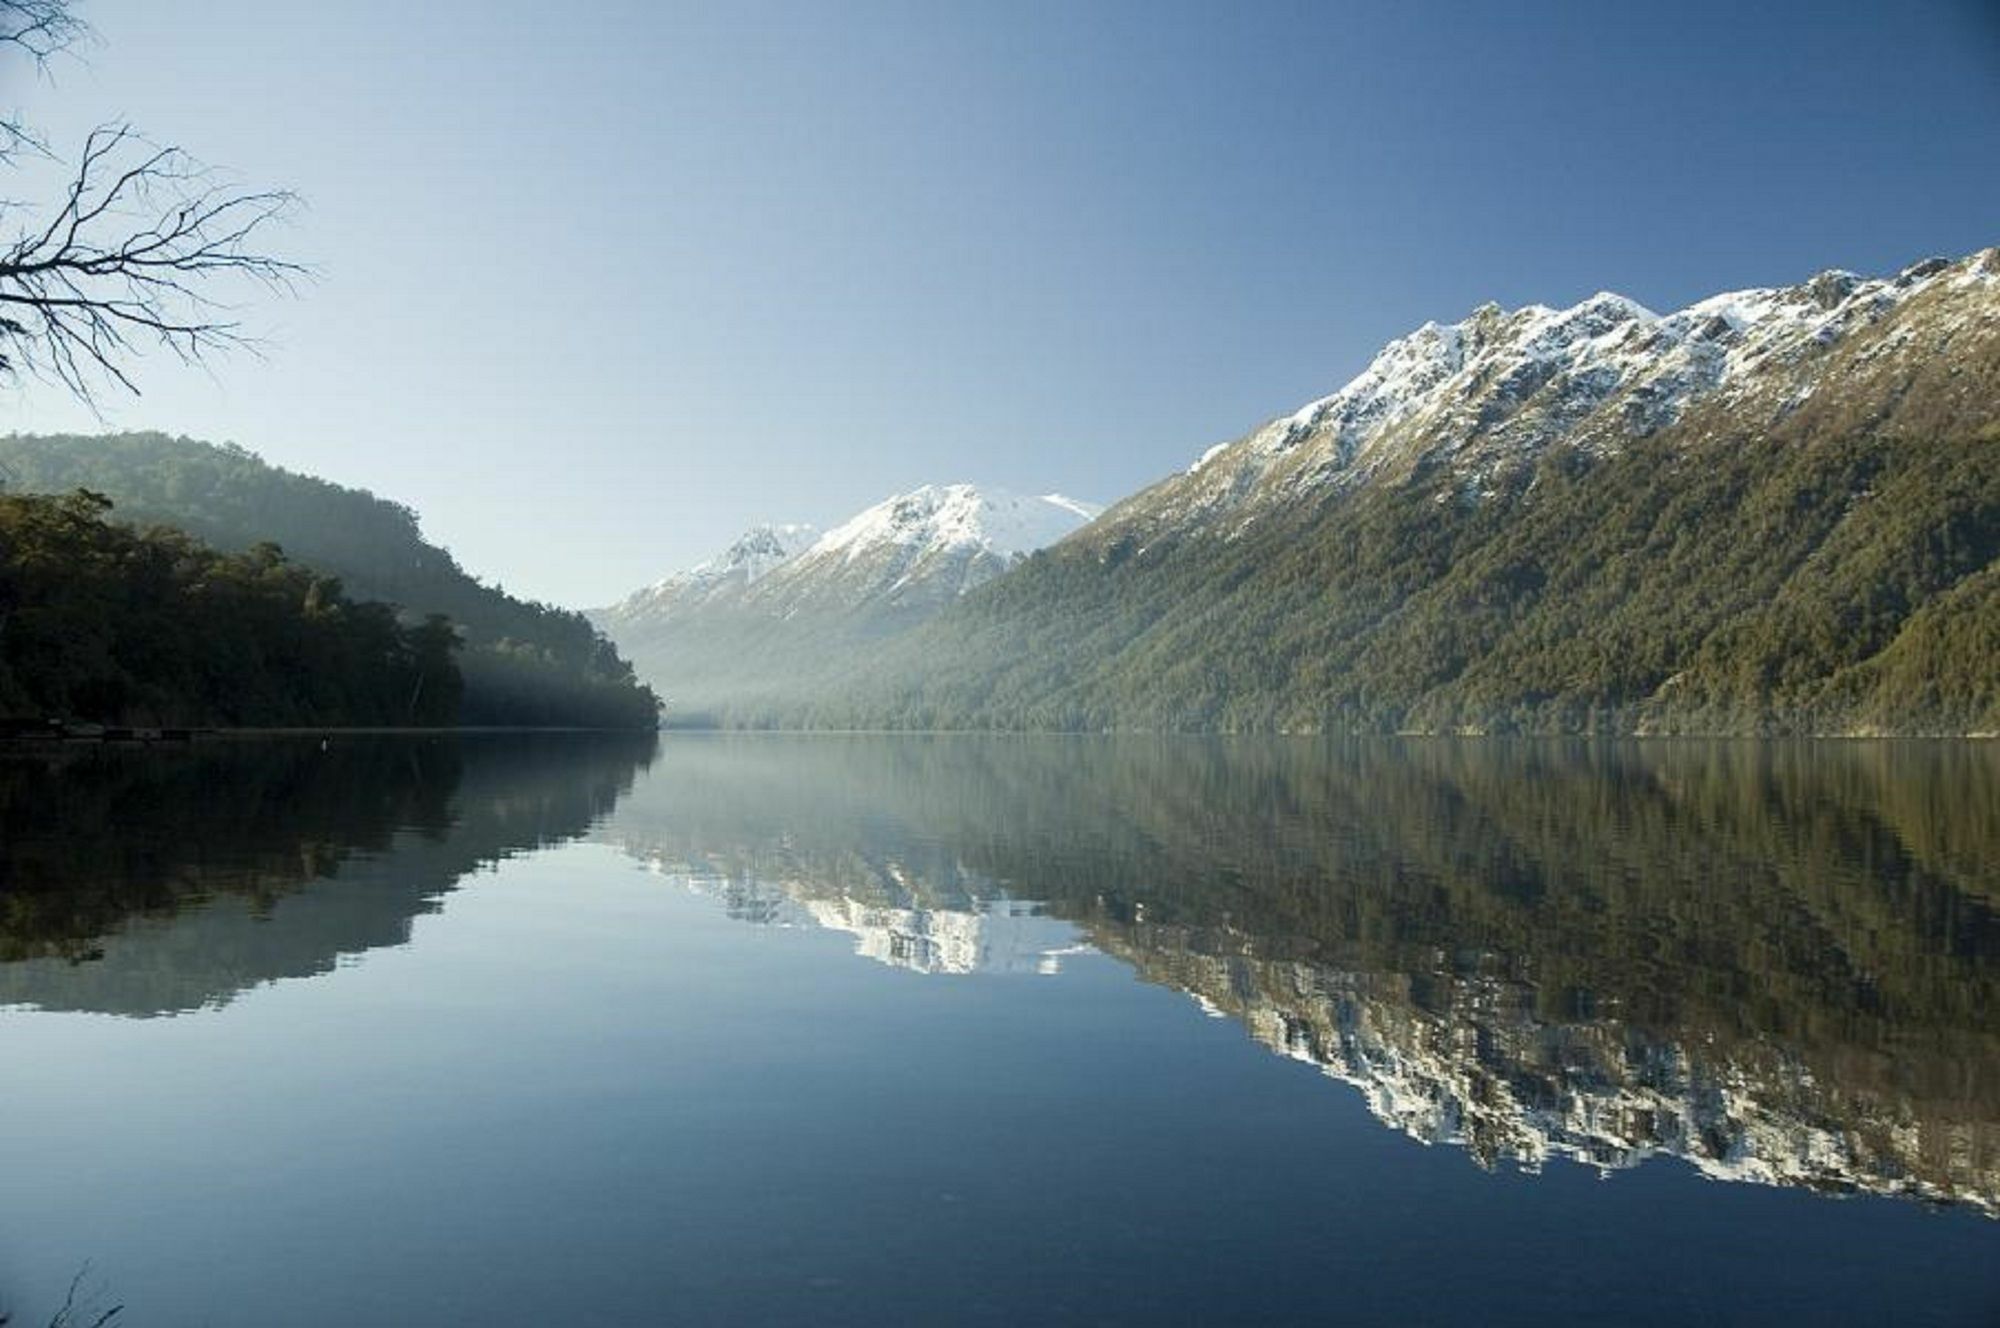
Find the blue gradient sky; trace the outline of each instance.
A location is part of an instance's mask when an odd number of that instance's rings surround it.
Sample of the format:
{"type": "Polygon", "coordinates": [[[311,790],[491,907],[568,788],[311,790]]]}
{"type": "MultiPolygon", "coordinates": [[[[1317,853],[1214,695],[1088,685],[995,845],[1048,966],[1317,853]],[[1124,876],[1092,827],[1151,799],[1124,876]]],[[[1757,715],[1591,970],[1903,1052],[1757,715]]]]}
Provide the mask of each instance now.
{"type": "MultiPolygon", "coordinates": [[[[1109,501],[1185,464],[1209,445],[1338,386],[1387,338],[1486,301],[1564,303],[1608,287],[1663,309],[1727,287],[1795,281],[1830,265],[1875,272],[2000,241],[2000,18],[1977,0],[1731,4],[746,4],[295,3],[207,0],[195,9],[136,0],[80,0],[102,42],[48,84],[4,91],[70,146],[91,121],[121,115],[258,183],[296,187],[311,204],[284,242],[324,272],[306,298],[251,308],[271,357],[223,361],[212,377],[148,359],[139,401],[108,399],[105,424],[238,441],[268,459],[408,501],[468,567],[515,590],[577,605],[605,602],[767,520],[831,522],[896,489],[957,478],[1109,501]]],[[[0,396],[1,429],[100,428],[54,389],[33,384],[0,396]]]]}

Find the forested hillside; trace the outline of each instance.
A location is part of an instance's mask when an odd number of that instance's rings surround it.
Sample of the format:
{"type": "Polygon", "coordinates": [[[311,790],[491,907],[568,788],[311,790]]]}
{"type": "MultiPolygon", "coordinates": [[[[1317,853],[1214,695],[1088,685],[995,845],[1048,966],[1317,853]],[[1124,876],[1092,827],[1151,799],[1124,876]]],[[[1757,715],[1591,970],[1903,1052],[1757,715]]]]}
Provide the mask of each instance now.
{"type": "Polygon", "coordinates": [[[1566,310],[1479,311],[1454,328],[1427,327],[1389,348],[1346,389],[1227,446],[1124,504],[844,675],[733,708],[732,724],[1086,730],[1752,733],[1996,733],[2000,720],[2000,250],[1951,264],[1932,260],[1880,281],[1829,273],[1799,287],[1722,295],[1664,319],[1609,295],[1566,310]]]}
{"type": "Polygon", "coordinates": [[[465,680],[459,723],[612,727],[650,726],[656,713],[652,693],[635,680],[628,665],[579,613],[515,598],[466,574],[447,551],[423,539],[415,512],[392,501],[268,465],[249,451],[148,432],[101,436],[15,436],[0,438],[0,480],[13,492],[65,493],[83,486],[111,498],[114,518],[137,526],[170,525],[222,550],[241,551],[269,542],[281,546],[287,557],[333,579],[351,599],[387,601],[412,617],[444,615],[464,639],[458,663],[465,680]]]}
{"type": "Polygon", "coordinates": [[[286,560],[273,544],[224,555],[171,528],[139,531],[112,521],[103,496],[82,491],[62,497],[0,494],[0,716],[58,717],[152,725],[436,725],[454,722],[462,690],[451,627],[439,616],[405,625],[387,605],[348,599],[338,581],[286,560]]]}
{"type": "Polygon", "coordinates": [[[1602,461],[1550,459],[1518,502],[1457,505],[1448,484],[1381,489],[1341,504],[1337,519],[1303,517],[1231,542],[1196,541],[1132,550],[1059,549],[1039,557],[812,701],[737,713],[737,722],[869,727],[1299,731],[1996,732],[2000,722],[2000,431],[1968,438],[1867,440],[1696,455],[1649,449],[1602,461]]]}

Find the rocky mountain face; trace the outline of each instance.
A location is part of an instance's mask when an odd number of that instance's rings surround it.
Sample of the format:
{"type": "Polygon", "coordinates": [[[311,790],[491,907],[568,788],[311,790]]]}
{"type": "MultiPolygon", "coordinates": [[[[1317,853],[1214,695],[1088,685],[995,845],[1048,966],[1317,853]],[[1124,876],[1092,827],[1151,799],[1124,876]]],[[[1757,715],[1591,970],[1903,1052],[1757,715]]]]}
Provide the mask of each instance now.
{"type": "Polygon", "coordinates": [[[754,526],[720,554],[633,593],[613,607],[593,616],[607,632],[656,629],[708,607],[739,602],[756,582],[812,545],[820,533],[816,527],[803,524],[754,526]]]}
{"type": "Polygon", "coordinates": [[[1016,565],[1026,556],[1075,532],[1103,509],[1062,495],[1022,496],[991,488],[954,484],[924,487],[888,498],[824,534],[806,525],[758,526],[716,557],[641,590],[592,618],[669,697],[669,718],[706,715],[743,697],[775,694],[797,697],[836,663],[852,659],[857,648],[905,632],[1016,565]]]}
{"type": "Polygon", "coordinates": [[[1026,498],[999,490],[956,484],[925,487],[884,500],[828,533],[783,565],[745,598],[749,605],[783,616],[832,611],[898,621],[935,612],[968,591],[1002,574],[1027,554],[1061,540],[1099,514],[1101,507],[1054,494],[1026,498]]]}
{"type": "Polygon", "coordinates": [[[1884,418],[1898,414],[1911,394],[1977,423],[1991,422],[1999,404],[1961,381],[1966,360],[2000,338],[2000,248],[1959,260],[1927,259],[1885,279],[1829,270],[1798,286],[1726,292],[1662,316],[1621,295],[1604,291],[1568,308],[1483,306],[1455,325],[1430,323],[1387,345],[1362,373],[1336,392],[1204,454],[1189,469],[1118,505],[1099,531],[1107,541],[1135,525],[1235,530],[1258,514],[1360,485],[1442,474],[1467,497],[1493,496],[1555,446],[1606,456],[1681,424],[1684,442],[1771,428],[1823,399],[1866,400],[1884,418]]]}

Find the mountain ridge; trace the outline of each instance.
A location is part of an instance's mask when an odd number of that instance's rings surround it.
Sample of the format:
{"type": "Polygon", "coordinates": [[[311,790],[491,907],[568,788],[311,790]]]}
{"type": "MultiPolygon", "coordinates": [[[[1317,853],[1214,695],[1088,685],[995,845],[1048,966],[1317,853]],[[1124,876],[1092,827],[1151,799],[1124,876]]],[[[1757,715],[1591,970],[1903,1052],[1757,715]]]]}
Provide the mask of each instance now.
{"type": "Polygon", "coordinates": [[[944,578],[944,594],[956,595],[1005,570],[1013,560],[1059,540],[1102,513],[1104,507],[1055,493],[1026,497],[998,487],[955,483],[926,485],[887,497],[826,531],[809,524],[761,523],[749,528],[724,551],[660,579],[592,615],[602,623],[629,623],[682,610],[684,600],[702,601],[722,592],[763,600],[782,612],[818,592],[813,579],[849,579],[834,570],[896,550],[906,551],[891,574],[853,588],[863,600],[892,593],[918,579],[938,579],[936,560],[960,559],[959,575],[944,578]]]}
{"type": "Polygon", "coordinates": [[[611,606],[589,612],[594,622],[607,631],[622,623],[669,617],[698,605],[741,594],[747,587],[808,547],[819,537],[818,527],[804,524],[761,524],[750,528],[725,550],[687,568],[668,574],[611,606]]]}
{"type": "Polygon", "coordinates": [[[1826,272],[1796,286],[1725,292],[1664,316],[1607,293],[1565,309],[1481,307],[1459,325],[1429,325],[1394,341],[1344,387],[1207,453],[843,672],[825,671],[803,700],[741,707],[729,722],[761,727],[1665,733],[2000,733],[2000,259],[1992,247],[1955,261],[1925,260],[1881,279],[1826,272]]]}
{"type": "Polygon", "coordinates": [[[825,532],[803,525],[754,527],[722,553],[663,579],[590,616],[683,713],[755,693],[796,695],[812,676],[916,627],[980,586],[1004,574],[1033,552],[1072,535],[1103,509],[1056,493],[1025,497],[997,487],[956,483],[927,485],[888,497],[825,532]]]}
{"type": "MultiPolygon", "coordinates": [[[[1245,500],[1284,501],[1376,479],[1405,479],[1424,461],[1441,464],[1477,490],[1496,486],[1558,441],[1601,451],[1662,432],[1714,398],[1777,418],[1810,400],[1813,388],[1792,372],[1851,335],[1924,300],[1975,292],[1989,320],[2000,283],[2000,246],[1957,260],[1929,257],[1881,279],[1830,269],[1792,287],[1751,288],[1714,294],[1664,316],[1616,292],[1602,291],[1565,309],[1532,303],[1511,311],[1488,301],[1455,325],[1430,322],[1390,342],[1343,387],[1201,454],[1188,468],[1113,505],[1098,529],[1105,536],[1131,522],[1170,519],[1169,500],[1204,518],[1243,507],[1245,500]]],[[[1880,347],[1891,363],[1919,349],[1910,339],[1880,347]]],[[[1947,342],[1964,324],[1950,319],[1935,331],[1947,342]]]]}

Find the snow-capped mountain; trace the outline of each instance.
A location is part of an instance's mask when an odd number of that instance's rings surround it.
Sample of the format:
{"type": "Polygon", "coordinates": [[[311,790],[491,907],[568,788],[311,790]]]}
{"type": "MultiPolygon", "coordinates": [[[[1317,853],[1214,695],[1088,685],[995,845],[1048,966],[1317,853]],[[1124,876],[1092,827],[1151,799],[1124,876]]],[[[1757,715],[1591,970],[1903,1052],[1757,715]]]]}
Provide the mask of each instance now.
{"type": "Polygon", "coordinates": [[[613,636],[659,689],[726,723],[815,726],[1478,731],[1990,733],[2000,721],[1978,633],[1993,607],[1990,541],[1991,487],[2000,481],[2000,248],[1952,261],[1927,259],[1881,279],[1829,271],[1797,285],[1725,292],[1664,315],[1607,292],[1565,308],[1484,306],[1454,325],[1429,324],[1389,344],[1353,380],[1127,499],[1030,561],[1019,551],[1089,514],[1079,505],[945,488],[907,494],[848,522],[747,586],[731,610],[743,631],[660,629],[655,652],[638,621],[613,636]],[[1010,566],[1007,594],[964,596],[1010,566]],[[1816,625],[1839,619],[1870,624],[1831,638],[1816,625]]]}
{"type": "Polygon", "coordinates": [[[825,671],[834,655],[855,642],[880,639],[915,626],[1036,551],[1073,533],[1098,515],[1102,507],[1056,494],[1024,496],[968,484],[929,485],[886,499],[823,534],[805,525],[758,526],[715,557],[636,592],[593,618],[670,702],[707,707],[749,690],[782,687],[825,671]]]}
{"type": "Polygon", "coordinates": [[[830,531],[772,573],[746,600],[784,616],[828,608],[925,615],[1003,572],[1026,555],[1061,539],[1097,516],[1102,507],[1056,494],[1028,497],[966,484],[922,487],[884,500],[830,531]]]}
{"type": "Polygon", "coordinates": [[[837,554],[850,561],[880,547],[911,549],[921,557],[971,548],[1005,557],[1018,556],[1050,544],[1096,516],[1103,508],[1057,494],[1023,497],[996,489],[954,484],[922,487],[874,505],[820,539],[810,550],[816,557],[837,554]]]}
{"type": "Polygon", "coordinates": [[[926,486],[885,499],[824,534],[808,524],[761,525],[745,533],[723,553],[641,589],[597,617],[612,636],[642,632],[701,608],[727,604],[780,619],[813,612],[893,611],[905,614],[935,609],[1008,569],[1019,559],[1070,534],[1097,516],[1103,507],[1057,494],[1025,497],[997,489],[955,484],[926,486]]]}
{"type": "Polygon", "coordinates": [[[637,591],[601,615],[607,626],[628,622],[670,618],[700,606],[737,598],[777,567],[812,545],[820,533],[816,527],[804,524],[754,526],[720,554],[637,591]]]}
{"type": "Polygon", "coordinates": [[[1533,304],[1510,312],[1490,302],[1456,324],[1427,324],[1386,346],[1362,372],[1337,391],[1201,456],[1189,469],[1115,507],[1099,528],[1108,535],[1135,522],[1173,526],[1215,521],[1234,529],[1273,505],[1442,466],[1470,497],[1487,492],[1557,443],[1603,454],[1676,424],[1698,425],[1705,411],[1737,428],[1780,419],[1845,378],[1885,383],[1925,360],[1948,356],[1969,338],[2000,335],[2000,249],[1989,249],[1955,262],[1934,257],[1883,279],[1830,270],[1796,286],[1724,292],[1664,316],[1608,291],[1561,310],[1533,304]]]}

